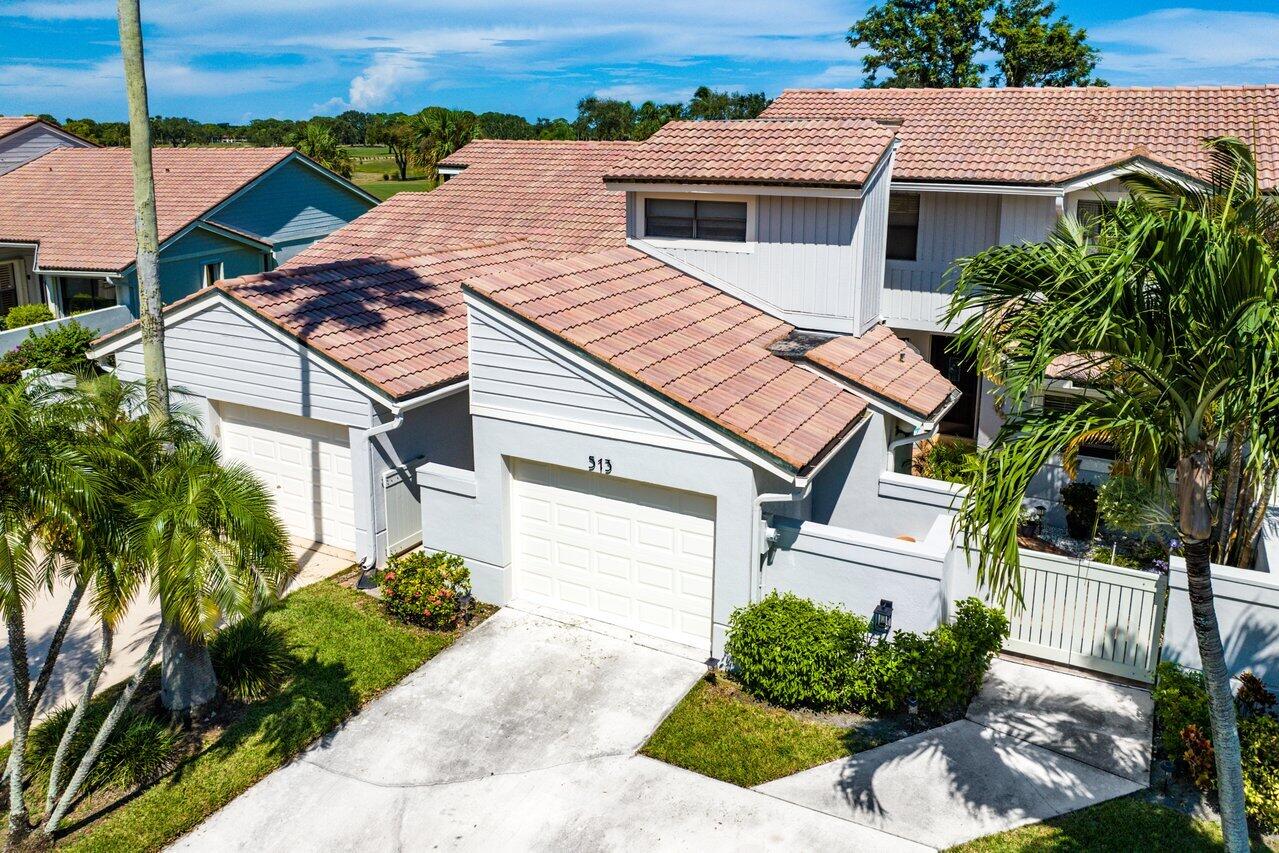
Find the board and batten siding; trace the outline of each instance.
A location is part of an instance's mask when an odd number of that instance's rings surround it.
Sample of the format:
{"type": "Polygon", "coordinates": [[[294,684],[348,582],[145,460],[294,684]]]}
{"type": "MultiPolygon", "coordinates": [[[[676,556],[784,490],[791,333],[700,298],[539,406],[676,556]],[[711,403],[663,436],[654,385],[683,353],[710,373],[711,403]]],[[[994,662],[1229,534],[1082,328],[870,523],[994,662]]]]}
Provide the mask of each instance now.
{"type": "Polygon", "coordinates": [[[619,391],[571,365],[531,337],[524,337],[504,323],[495,321],[481,311],[469,310],[470,387],[472,407],[538,416],[579,423],[588,423],[629,432],[662,436],[690,437],[692,433],[636,399],[627,400],[619,391]]]}
{"type": "Polygon", "coordinates": [[[1001,196],[992,194],[954,193],[926,193],[921,193],[916,261],[887,260],[884,279],[883,312],[886,322],[895,327],[940,331],[944,312],[953,289],[953,263],[957,260],[999,243],[1001,196]]]}
{"type": "Polygon", "coordinates": [[[1010,245],[1043,241],[1057,222],[1058,216],[1055,199],[1051,197],[1006,195],[1002,197],[1000,208],[999,241],[1000,245],[1010,245]]]}
{"type": "Polygon", "coordinates": [[[886,236],[891,178],[893,163],[891,158],[888,163],[876,173],[864,188],[861,203],[860,221],[856,233],[855,248],[861,259],[860,301],[857,333],[861,334],[882,319],[882,298],[886,260],[886,236]]]}
{"type": "Polygon", "coordinates": [[[35,159],[55,148],[64,147],[89,147],[89,143],[62,134],[43,124],[37,124],[13,133],[0,139],[0,174],[4,174],[23,164],[35,159]]]}
{"type": "Polygon", "coordinates": [[[275,262],[282,263],[314,241],[344,226],[375,205],[335,180],[294,159],[283,164],[210,216],[211,220],[258,236],[275,246],[275,262]]]}
{"type": "MultiPolygon", "coordinates": [[[[862,270],[854,243],[861,207],[859,199],[786,196],[754,196],[748,201],[755,206],[756,239],[751,251],[731,251],[650,244],[639,238],[640,246],[652,246],[656,255],[705,273],[737,291],[738,295],[804,328],[856,333],[856,315],[859,305],[859,280],[862,270]]],[[[635,194],[631,194],[630,234],[638,239],[638,217],[635,194]]]]}
{"type": "MultiPolygon", "coordinates": [[[[223,304],[216,305],[166,326],[165,349],[170,387],[213,401],[223,401],[362,428],[371,426],[373,409],[370,400],[335,375],[319,358],[308,353],[300,343],[287,344],[223,304]]],[[[139,340],[116,352],[117,374],[126,379],[143,378],[142,348],[139,340]]]]}

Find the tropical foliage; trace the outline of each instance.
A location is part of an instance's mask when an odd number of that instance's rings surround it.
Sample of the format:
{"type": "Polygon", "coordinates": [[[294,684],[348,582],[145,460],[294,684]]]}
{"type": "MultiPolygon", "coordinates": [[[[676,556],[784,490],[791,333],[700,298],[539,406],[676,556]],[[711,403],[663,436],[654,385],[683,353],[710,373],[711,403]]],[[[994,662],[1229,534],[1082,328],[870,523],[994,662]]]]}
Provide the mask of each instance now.
{"type": "Polygon", "coordinates": [[[456,628],[470,615],[471,583],[469,571],[461,557],[442,552],[432,554],[417,551],[389,559],[386,569],[379,578],[383,604],[389,613],[404,622],[438,630],[450,630],[456,628]]]}
{"type": "Polygon", "coordinates": [[[350,178],[352,174],[352,165],[349,155],[329,128],[319,123],[306,123],[291,138],[291,144],[302,154],[343,177],[350,178]]]}
{"type": "Polygon", "coordinates": [[[1274,239],[1279,203],[1259,192],[1252,152],[1235,139],[1212,142],[1213,168],[1206,185],[1199,189],[1135,174],[1127,179],[1136,199],[1087,226],[1066,218],[1045,243],[995,247],[963,262],[947,321],[961,323],[957,341],[982,372],[1002,386],[1008,418],[987,453],[956,519],[966,545],[977,552],[980,580],[1004,597],[1020,598],[1017,521],[1032,476],[1057,455],[1073,470],[1081,446],[1101,438],[1117,449],[1117,470],[1154,489],[1173,481],[1172,518],[1186,561],[1191,606],[1207,681],[1224,833],[1229,850],[1247,850],[1243,784],[1235,710],[1213,602],[1209,563],[1213,558],[1249,565],[1266,499],[1274,490],[1279,433],[1279,267],[1274,239]],[[1084,358],[1099,376],[1074,408],[1051,409],[1026,406],[1044,383],[1049,363],[1065,355],[1084,358]]]}

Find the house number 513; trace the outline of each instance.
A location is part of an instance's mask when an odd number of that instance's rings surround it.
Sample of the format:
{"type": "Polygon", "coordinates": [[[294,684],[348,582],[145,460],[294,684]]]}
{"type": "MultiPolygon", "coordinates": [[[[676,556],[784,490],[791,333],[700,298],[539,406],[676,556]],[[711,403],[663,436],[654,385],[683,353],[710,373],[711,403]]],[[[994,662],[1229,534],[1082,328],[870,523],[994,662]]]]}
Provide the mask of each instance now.
{"type": "Polygon", "coordinates": [[[592,456],[588,456],[588,470],[595,471],[606,474],[611,474],[613,469],[611,460],[603,457],[592,456]]]}

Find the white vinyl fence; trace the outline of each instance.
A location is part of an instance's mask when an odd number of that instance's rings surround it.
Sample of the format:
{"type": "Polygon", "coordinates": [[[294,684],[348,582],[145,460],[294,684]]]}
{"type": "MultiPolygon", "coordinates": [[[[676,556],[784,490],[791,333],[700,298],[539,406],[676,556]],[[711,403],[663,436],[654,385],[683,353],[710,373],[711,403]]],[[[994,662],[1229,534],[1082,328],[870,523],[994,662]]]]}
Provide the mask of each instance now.
{"type": "Polygon", "coordinates": [[[387,556],[395,556],[422,543],[422,516],[420,491],[417,481],[416,463],[422,461],[418,459],[402,467],[389,470],[383,474],[387,527],[387,556]]]}

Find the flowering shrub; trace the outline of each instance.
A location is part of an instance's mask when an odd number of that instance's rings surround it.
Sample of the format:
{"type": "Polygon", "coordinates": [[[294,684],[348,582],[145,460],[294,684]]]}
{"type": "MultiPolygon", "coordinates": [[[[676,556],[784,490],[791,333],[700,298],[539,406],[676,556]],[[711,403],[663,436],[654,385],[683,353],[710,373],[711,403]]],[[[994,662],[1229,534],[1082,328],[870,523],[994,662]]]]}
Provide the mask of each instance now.
{"type": "Polygon", "coordinates": [[[388,612],[404,622],[438,630],[450,630],[457,627],[469,614],[471,586],[469,572],[461,557],[443,552],[428,555],[422,552],[414,552],[390,560],[380,579],[382,600],[388,612]]]}

